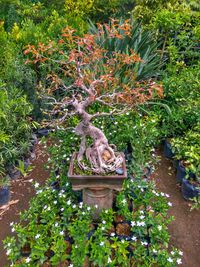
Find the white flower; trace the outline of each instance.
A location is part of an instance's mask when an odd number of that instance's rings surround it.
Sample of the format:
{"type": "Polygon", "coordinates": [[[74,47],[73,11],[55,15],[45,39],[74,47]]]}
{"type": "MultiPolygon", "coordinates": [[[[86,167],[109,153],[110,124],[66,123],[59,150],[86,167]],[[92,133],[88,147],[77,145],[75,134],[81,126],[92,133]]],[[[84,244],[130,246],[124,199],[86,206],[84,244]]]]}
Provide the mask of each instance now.
{"type": "Polygon", "coordinates": [[[55,224],[55,227],[59,227],[57,226],[59,225],[57,221],[55,224]]]}
{"type": "Polygon", "coordinates": [[[11,230],[11,232],[15,232],[15,228],[13,227],[11,230]]]}
{"type": "Polygon", "coordinates": [[[13,226],[14,224],[14,222],[12,222],[11,221],[10,226],[13,226]]]}
{"type": "Polygon", "coordinates": [[[138,240],[137,239],[134,235],[131,239],[134,241],[138,240]]]}
{"type": "Polygon", "coordinates": [[[179,251],[179,255],[183,256],[183,252],[181,251],[179,251]]]}
{"type": "Polygon", "coordinates": [[[111,263],[112,261],[110,257],[108,257],[108,263],[111,263]]]}
{"type": "Polygon", "coordinates": [[[73,264],[70,264],[69,267],[73,267],[73,264]]]}
{"type": "Polygon", "coordinates": [[[171,251],[171,255],[174,255],[176,253],[173,251],[171,251]]]}
{"type": "Polygon", "coordinates": [[[67,203],[67,205],[71,205],[71,200],[68,200],[67,203]]]}
{"type": "Polygon", "coordinates": [[[171,202],[170,202],[168,202],[168,206],[170,206],[171,208],[172,204],[171,202]]]}
{"type": "Polygon", "coordinates": [[[160,231],[162,230],[162,226],[160,224],[158,227],[159,232],[160,231]]]}
{"type": "Polygon", "coordinates": [[[144,211],[142,210],[140,210],[140,214],[144,214],[144,211]]]}
{"type": "Polygon", "coordinates": [[[153,249],[153,253],[155,253],[156,255],[157,251],[158,250],[153,249]]]}
{"type": "Polygon", "coordinates": [[[122,202],[124,205],[127,203],[126,199],[123,199],[122,202]]]}
{"type": "Polygon", "coordinates": [[[61,208],[60,210],[61,212],[64,211],[64,208],[61,208]]]}
{"type": "Polygon", "coordinates": [[[113,237],[115,236],[115,233],[113,232],[109,235],[113,237]]]}
{"type": "Polygon", "coordinates": [[[26,263],[28,263],[32,260],[29,258],[30,257],[26,258],[26,263]]]}
{"type": "Polygon", "coordinates": [[[35,237],[35,239],[38,239],[40,236],[40,234],[37,234],[35,237]]]}
{"type": "Polygon", "coordinates": [[[10,247],[11,245],[11,243],[8,243],[7,246],[10,247]]]}
{"type": "Polygon", "coordinates": [[[57,201],[52,202],[55,204],[57,204],[57,201]]]}
{"type": "Polygon", "coordinates": [[[46,209],[49,211],[52,209],[49,207],[46,209]]]}
{"type": "Polygon", "coordinates": [[[47,209],[47,205],[46,206],[45,204],[44,209],[47,209]]]}
{"type": "Polygon", "coordinates": [[[131,113],[127,112],[126,111],[126,115],[129,115],[131,113]]]}
{"type": "Polygon", "coordinates": [[[117,121],[113,123],[116,125],[119,123],[117,121]]]}
{"type": "Polygon", "coordinates": [[[146,246],[149,244],[145,241],[140,243],[143,245],[146,246]]]}
{"type": "Polygon", "coordinates": [[[170,197],[169,194],[165,194],[165,195],[168,199],[170,197]]]}
{"type": "Polygon", "coordinates": [[[105,210],[106,215],[108,212],[108,210],[105,210]]]}
{"type": "Polygon", "coordinates": [[[160,192],[161,196],[165,196],[165,195],[162,191],[161,194],[160,192]]]}
{"type": "Polygon", "coordinates": [[[72,208],[76,208],[76,207],[75,203],[73,206],[72,204],[72,208]]]}
{"type": "Polygon", "coordinates": [[[135,221],[131,221],[131,225],[132,227],[136,225],[135,221]]]}
{"type": "Polygon", "coordinates": [[[37,181],[34,186],[36,188],[40,187],[39,186],[39,183],[37,181]]]}
{"type": "Polygon", "coordinates": [[[171,263],[173,262],[173,259],[170,257],[166,260],[171,263]]]}
{"type": "Polygon", "coordinates": [[[75,248],[78,248],[77,244],[76,246],[75,244],[75,248]]]}
{"type": "Polygon", "coordinates": [[[100,246],[104,246],[104,242],[102,242],[101,241],[100,246]]]}
{"type": "Polygon", "coordinates": [[[137,222],[137,226],[145,226],[145,222],[137,222]]]}
{"type": "Polygon", "coordinates": [[[124,243],[125,242],[122,238],[121,242],[124,243]]]}
{"type": "Polygon", "coordinates": [[[98,208],[98,205],[96,203],[95,208],[98,208]]]}
{"type": "Polygon", "coordinates": [[[71,159],[69,157],[65,159],[68,161],[71,159]]]}
{"type": "Polygon", "coordinates": [[[83,210],[82,214],[85,215],[85,212],[83,210]]]}
{"type": "Polygon", "coordinates": [[[64,235],[64,231],[62,231],[61,230],[60,235],[64,235]]]}
{"type": "Polygon", "coordinates": [[[141,219],[141,220],[145,218],[145,217],[146,216],[142,215],[138,217],[141,219]]]}
{"type": "Polygon", "coordinates": [[[42,193],[44,191],[41,189],[37,191],[36,194],[42,193]]]}
{"type": "Polygon", "coordinates": [[[177,264],[182,264],[182,260],[180,258],[178,259],[177,260],[177,264]]]}
{"type": "Polygon", "coordinates": [[[11,251],[11,249],[8,249],[6,253],[6,255],[10,255],[11,251]]]}
{"type": "Polygon", "coordinates": [[[106,224],[106,221],[104,220],[103,219],[102,224],[106,224]]]}
{"type": "Polygon", "coordinates": [[[65,153],[63,156],[64,158],[68,156],[66,155],[65,153]]]}
{"type": "Polygon", "coordinates": [[[105,227],[101,227],[102,230],[105,230],[105,227]]]}
{"type": "Polygon", "coordinates": [[[91,207],[87,207],[87,210],[90,211],[91,209],[91,207]]]}

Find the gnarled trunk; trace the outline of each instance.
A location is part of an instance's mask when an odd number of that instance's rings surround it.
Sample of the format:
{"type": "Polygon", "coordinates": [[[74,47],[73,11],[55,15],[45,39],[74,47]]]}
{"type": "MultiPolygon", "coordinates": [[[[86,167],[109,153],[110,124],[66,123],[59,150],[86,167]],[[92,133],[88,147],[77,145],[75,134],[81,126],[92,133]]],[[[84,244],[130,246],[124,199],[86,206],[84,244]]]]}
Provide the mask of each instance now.
{"type": "Polygon", "coordinates": [[[102,131],[98,128],[92,125],[90,121],[84,120],[79,123],[74,132],[81,137],[81,143],[77,159],[79,167],[85,170],[91,169],[94,173],[106,173],[115,171],[117,167],[118,168],[122,166],[123,159],[120,154],[116,156],[114,149],[116,148],[113,144],[109,145],[108,141],[106,137],[102,131]],[[92,167],[85,166],[83,162],[84,155],[90,163],[92,167]],[[87,137],[90,137],[93,141],[92,145],[87,146],[87,137]]]}

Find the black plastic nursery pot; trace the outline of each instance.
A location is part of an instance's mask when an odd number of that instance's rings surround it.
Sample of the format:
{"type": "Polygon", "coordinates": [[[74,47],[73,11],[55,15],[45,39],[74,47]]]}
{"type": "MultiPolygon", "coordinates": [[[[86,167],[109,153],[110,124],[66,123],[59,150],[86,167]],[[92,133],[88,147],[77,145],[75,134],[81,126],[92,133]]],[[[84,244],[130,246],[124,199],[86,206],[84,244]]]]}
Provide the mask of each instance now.
{"type": "Polygon", "coordinates": [[[8,203],[10,199],[10,190],[8,186],[4,186],[6,187],[0,187],[0,205],[4,205],[8,203]]]}
{"type": "Polygon", "coordinates": [[[188,180],[187,179],[183,179],[182,181],[182,185],[181,189],[182,193],[184,199],[189,200],[200,196],[200,184],[199,187],[193,184],[188,180]]]}
{"type": "MultiPolygon", "coordinates": [[[[177,168],[176,167],[177,171],[176,178],[177,182],[181,184],[183,179],[185,179],[187,174],[186,170],[182,163],[180,162],[182,161],[178,161],[177,168]]],[[[188,175],[189,178],[194,179],[196,178],[196,176],[193,172],[189,172],[188,175]]]]}
{"type": "Polygon", "coordinates": [[[171,145],[166,139],[164,142],[164,156],[170,159],[172,159],[174,157],[174,153],[172,151],[171,145]]]}
{"type": "Polygon", "coordinates": [[[184,166],[182,164],[180,160],[177,165],[177,166],[176,181],[181,184],[183,179],[185,179],[186,175],[186,171],[184,166]]]}
{"type": "Polygon", "coordinates": [[[51,130],[47,128],[43,128],[38,130],[37,129],[36,135],[39,137],[47,136],[51,130]]]}
{"type": "Polygon", "coordinates": [[[176,170],[177,169],[179,164],[179,160],[174,159],[173,162],[173,166],[176,170]]]}

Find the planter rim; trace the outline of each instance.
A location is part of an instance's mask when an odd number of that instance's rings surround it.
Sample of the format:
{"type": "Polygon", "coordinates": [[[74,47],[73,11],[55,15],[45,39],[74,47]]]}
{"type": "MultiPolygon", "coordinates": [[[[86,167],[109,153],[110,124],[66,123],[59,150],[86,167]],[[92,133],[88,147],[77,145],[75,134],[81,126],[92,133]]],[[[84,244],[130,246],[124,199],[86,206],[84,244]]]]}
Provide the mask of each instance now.
{"type": "Polygon", "coordinates": [[[97,178],[103,181],[104,180],[112,179],[119,180],[117,179],[121,180],[127,178],[127,171],[125,161],[125,157],[123,152],[119,152],[116,154],[121,154],[121,155],[123,158],[122,169],[123,167],[123,174],[121,175],[118,174],[114,175],[80,175],[74,174],[74,161],[76,158],[78,153],[76,152],[74,152],[71,159],[68,173],[68,177],[71,178],[75,178],[77,180],[81,180],[85,179],[90,180],[98,179],[97,178]]]}

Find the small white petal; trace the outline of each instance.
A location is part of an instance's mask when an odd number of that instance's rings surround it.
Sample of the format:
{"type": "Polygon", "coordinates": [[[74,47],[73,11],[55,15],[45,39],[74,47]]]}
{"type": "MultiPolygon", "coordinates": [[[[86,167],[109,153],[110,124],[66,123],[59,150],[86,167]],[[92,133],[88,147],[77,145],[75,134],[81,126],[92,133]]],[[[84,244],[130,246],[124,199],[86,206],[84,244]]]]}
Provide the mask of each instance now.
{"type": "Polygon", "coordinates": [[[171,263],[173,262],[173,259],[170,257],[166,260],[171,263]]]}
{"type": "Polygon", "coordinates": [[[177,265],[182,264],[182,260],[181,259],[177,259],[177,264],[179,264],[177,265]]]}

